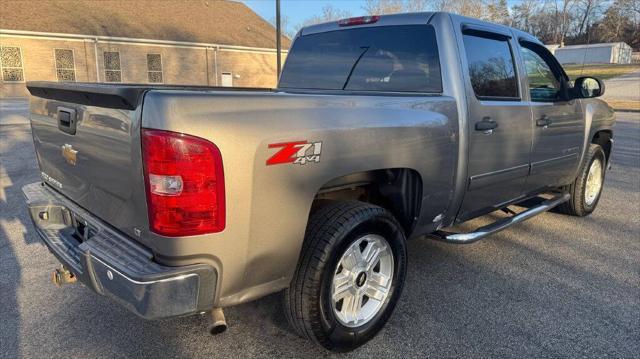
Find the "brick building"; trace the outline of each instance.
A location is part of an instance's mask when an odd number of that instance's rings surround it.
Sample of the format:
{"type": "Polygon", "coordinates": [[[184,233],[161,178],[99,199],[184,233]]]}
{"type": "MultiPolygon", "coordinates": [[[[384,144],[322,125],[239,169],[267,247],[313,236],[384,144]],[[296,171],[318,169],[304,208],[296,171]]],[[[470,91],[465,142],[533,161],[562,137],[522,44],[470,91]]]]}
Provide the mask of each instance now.
{"type": "MultiPolygon", "coordinates": [[[[275,28],[242,3],[222,0],[194,1],[102,0],[51,1],[47,0],[27,1],[3,0],[0,12],[0,97],[27,96],[25,81],[62,81],[183,84],[219,86],[272,87],[276,85],[275,28]]],[[[288,48],[290,39],[282,38],[283,48],[288,48]]]]}

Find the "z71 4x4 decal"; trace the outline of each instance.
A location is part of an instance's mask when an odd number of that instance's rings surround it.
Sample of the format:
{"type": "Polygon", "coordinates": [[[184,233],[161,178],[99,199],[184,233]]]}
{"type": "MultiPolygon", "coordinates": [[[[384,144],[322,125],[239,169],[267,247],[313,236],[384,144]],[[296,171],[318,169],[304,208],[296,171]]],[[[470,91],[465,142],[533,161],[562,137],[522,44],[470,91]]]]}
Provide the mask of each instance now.
{"type": "Polygon", "coordinates": [[[309,162],[320,162],[320,158],[322,145],[322,142],[295,141],[293,142],[279,143],[267,145],[270,148],[280,148],[277,152],[266,161],[267,165],[283,164],[290,163],[304,165],[309,162]]]}

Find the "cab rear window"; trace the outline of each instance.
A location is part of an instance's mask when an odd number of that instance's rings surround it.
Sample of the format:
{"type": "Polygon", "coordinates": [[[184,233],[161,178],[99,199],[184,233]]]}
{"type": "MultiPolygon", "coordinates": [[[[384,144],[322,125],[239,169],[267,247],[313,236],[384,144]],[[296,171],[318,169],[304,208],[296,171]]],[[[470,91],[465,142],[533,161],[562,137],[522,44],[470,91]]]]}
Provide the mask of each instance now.
{"type": "Polygon", "coordinates": [[[434,29],[428,25],[401,25],[358,28],[306,35],[302,36],[295,41],[287,59],[279,84],[279,88],[368,91],[438,93],[442,91],[441,75],[434,29]]]}

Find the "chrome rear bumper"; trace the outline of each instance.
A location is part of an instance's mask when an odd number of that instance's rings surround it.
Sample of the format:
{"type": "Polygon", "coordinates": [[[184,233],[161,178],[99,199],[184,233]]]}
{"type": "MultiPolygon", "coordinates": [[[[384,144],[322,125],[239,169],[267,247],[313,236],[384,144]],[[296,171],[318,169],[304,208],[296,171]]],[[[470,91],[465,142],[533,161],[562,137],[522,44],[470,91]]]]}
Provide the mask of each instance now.
{"type": "Polygon", "coordinates": [[[109,297],[138,315],[147,319],[154,319],[186,315],[209,310],[213,307],[213,303],[217,274],[210,265],[195,265],[180,267],[171,267],[163,266],[153,261],[153,254],[148,250],[107,225],[63,196],[41,183],[34,183],[22,187],[36,231],[50,251],[85,285],[99,294],[109,297]],[[82,219],[81,227],[84,235],[78,235],[78,218],[82,219]]]}

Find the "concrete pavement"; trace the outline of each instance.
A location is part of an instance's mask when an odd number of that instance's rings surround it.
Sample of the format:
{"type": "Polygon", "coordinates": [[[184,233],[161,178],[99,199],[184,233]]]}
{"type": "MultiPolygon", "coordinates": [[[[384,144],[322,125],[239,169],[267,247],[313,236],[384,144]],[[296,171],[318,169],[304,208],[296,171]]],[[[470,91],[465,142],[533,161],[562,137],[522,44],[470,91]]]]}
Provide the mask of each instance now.
{"type": "Polygon", "coordinates": [[[605,81],[605,93],[602,98],[605,100],[628,101],[633,101],[640,102],[640,70],[638,70],[621,76],[606,80],[605,81]]]}
{"type": "Polygon", "coordinates": [[[29,115],[28,108],[29,104],[28,99],[24,98],[15,98],[11,99],[0,99],[0,125],[23,124],[28,124],[29,120],[28,115],[29,115]]]}

